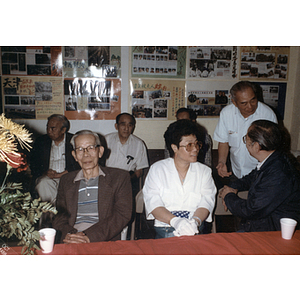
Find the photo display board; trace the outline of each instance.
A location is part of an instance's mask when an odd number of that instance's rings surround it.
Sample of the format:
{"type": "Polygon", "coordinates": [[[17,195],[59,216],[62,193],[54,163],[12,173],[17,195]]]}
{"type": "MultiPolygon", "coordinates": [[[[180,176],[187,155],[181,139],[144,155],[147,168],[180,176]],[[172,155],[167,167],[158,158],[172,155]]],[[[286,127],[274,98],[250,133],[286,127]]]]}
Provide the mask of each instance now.
{"type": "Polygon", "coordinates": [[[185,82],[177,80],[164,80],[132,79],[130,83],[131,89],[132,113],[136,118],[151,119],[153,120],[158,119],[175,119],[175,114],[177,110],[181,107],[185,105],[185,82]]]}

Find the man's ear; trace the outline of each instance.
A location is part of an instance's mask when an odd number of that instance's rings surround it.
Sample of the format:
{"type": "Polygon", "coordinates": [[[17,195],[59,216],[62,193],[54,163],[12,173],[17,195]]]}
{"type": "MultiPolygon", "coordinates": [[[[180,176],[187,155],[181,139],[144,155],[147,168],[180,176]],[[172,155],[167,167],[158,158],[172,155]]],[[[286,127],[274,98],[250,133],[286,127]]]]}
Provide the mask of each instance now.
{"type": "Polygon", "coordinates": [[[104,148],[105,147],[101,146],[99,148],[99,158],[101,158],[103,156],[104,152],[104,148]]]}
{"type": "Polygon", "coordinates": [[[261,147],[258,142],[255,142],[253,146],[256,152],[258,153],[261,149],[261,147]]]}
{"type": "Polygon", "coordinates": [[[63,127],[61,131],[63,132],[63,134],[66,133],[67,128],[65,126],[64,129],[63,127]]]}
{"type": "Polygon", "coordinates": [[[74,157],[75,161],[77,161],[76,154],[74,150],[72,150],[72,156],[74,157]]]}
{"type": "Polygon", "coordinates": [[[236,101],[232,98],[231,99],[232,103],[237,107],[236,101]]]}
{"type": "Polygon", "coordinates": [[[118,124],[116,122],[115,125],[114,125],[116,130],[118,131],[118,124]]]}

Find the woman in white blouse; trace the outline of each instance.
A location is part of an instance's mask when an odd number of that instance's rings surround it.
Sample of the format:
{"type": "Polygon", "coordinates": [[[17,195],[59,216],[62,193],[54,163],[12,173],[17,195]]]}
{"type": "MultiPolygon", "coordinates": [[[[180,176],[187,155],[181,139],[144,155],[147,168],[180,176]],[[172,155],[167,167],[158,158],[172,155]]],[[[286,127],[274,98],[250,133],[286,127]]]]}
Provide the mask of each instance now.
{"type": "Polygon", "coordinates": [[[175,122],[170,125],[164,135],[166,145],[170,153],[171,157],[157,162],[152,165],[147,176],[143,190],[147,219],[155,219],[156,238],[163,238],[167,237],[198,234],[203,226],[201,226],[205,220],[212,222],[212,212],[214,208],[216,189],[212,176],[210,168],[201,163],[197,162],[197,156],[202,144],[198,135],[198,131],[195,123],[191,121],[183,119],[175,122]]]}

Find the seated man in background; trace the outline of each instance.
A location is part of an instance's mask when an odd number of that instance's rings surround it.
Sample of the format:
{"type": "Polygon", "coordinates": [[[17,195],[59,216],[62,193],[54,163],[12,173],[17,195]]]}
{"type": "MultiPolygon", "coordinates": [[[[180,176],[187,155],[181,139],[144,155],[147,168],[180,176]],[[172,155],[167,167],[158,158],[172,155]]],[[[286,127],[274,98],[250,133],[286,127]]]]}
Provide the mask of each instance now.
{"type": "MultiPolygon", "coordinates": [[[[140,189],[139,179],[143,174],[143,170],[149,166],[148,159],[147,150],[144,142],[133,134],[136,123],[134,116],[128,113],[121,113],[116,118],[115,128],[117,132],[108,134],[105,136],[110,153],[110,154],[106,162],[106,167],[113,167],[125,170],[130,173],[132,189],[132,204],[133,209],[131,222],[134,220],[135,212],[135,198],[140,189]]],[[[130,233],[129,231],[127,236],[128,238],[130,233]]]]}
{"type": "Polygon", "coordinates": [[[288,154],[281,150],[285,148],[280,129],[276,123],[266,120],[258,120],[253,122],[249,128],[247,133],[243,138],[250,155],[258,160],[258,165],[252,172],[242,178],[231,183],[220,190],[220,196],[223,200],[225,210],[229,209],[232,214],[241,218],[240,231],[276,231],[280,230],[280,218],[291,218],[297,220],[299,229],[300,217],[300,174],[296,167],[296,159],[294,162],[289,158],[288,154]],[[249,190],[247,199],[242,199],[237,196],[237,192],[249,190]]]}
{"type": "Polygon", "coordinates": [[[72,154],[81,167],[81,171],[74,171],[63,176],[60,181],[57,197],[57,208],[58,212],[53,221],[53,226],[58,232],[60,236],[60,240],[65,243],[85,243],[115,240],[120,239],[121,232],[130,220],[132,209],[132,199],[130,183],[130,178],[128,172],[118,169],[99,166],[99,158],[103,156],[104,148],[100,142],[99,135],[89,130],[83,130],[76,133],[71,140],[73,148],[72,154]]]}
{"type": "Polygon", "coordinates": [[[106,162],[106,166],[110,167],[114,167],[126,170],[131,173],[131,179],[133,180],[137,179],[141,177],[143,173],[143,169],[149,166],[146,147],[143,141],[133,134],[135,128],[136,122],[134,116],[128,113],[120,113],[116,118],[115,129],[116,127],[117,132],[108,134],[105,136],[107,143],[107,145],[111,152],[106,162]]]}
{"type": "Polygon", "coordinates": [[[54,114],[48,117],[47,128],[47,133],[36,139],[30,154],[30,166],[32,177],[32,181],[38,194],[42,201],[48,201],[55,206],[58,185],[61,176],[69,172],[80,168],[71,153],[72,151],[72,147],[70,143],[73,134],[69,133],[70,124],[67,118],[64,115],[54,114]]]}

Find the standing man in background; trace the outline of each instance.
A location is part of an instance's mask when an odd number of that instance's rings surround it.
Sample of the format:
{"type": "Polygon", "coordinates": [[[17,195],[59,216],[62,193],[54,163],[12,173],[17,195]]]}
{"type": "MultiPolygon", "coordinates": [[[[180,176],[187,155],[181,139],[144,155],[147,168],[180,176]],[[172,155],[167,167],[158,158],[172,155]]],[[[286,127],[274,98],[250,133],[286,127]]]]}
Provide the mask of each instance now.
{"type": "Polygon", "coordinates": [[[218,123],[213,136],[213,139],[219,142],[218,147],[218,157],[217,172],[220,177],[241,178],[251,172],[257,166],[257,159],[251,157],[243,141],[243,136],[245,136],[249,127],[254,120],[265,119],[277,123],[277,119],[273,110],[263,103],[258,101],[257,96],[257,89],[255,85],[248,81],[240,81],[233,86],[230,91],[232,102],[231,104],[222,109],[218,123]],[[229,151],[230,153],[230,157],[232,172],[228,171],[226,164],[229,151]]]}

